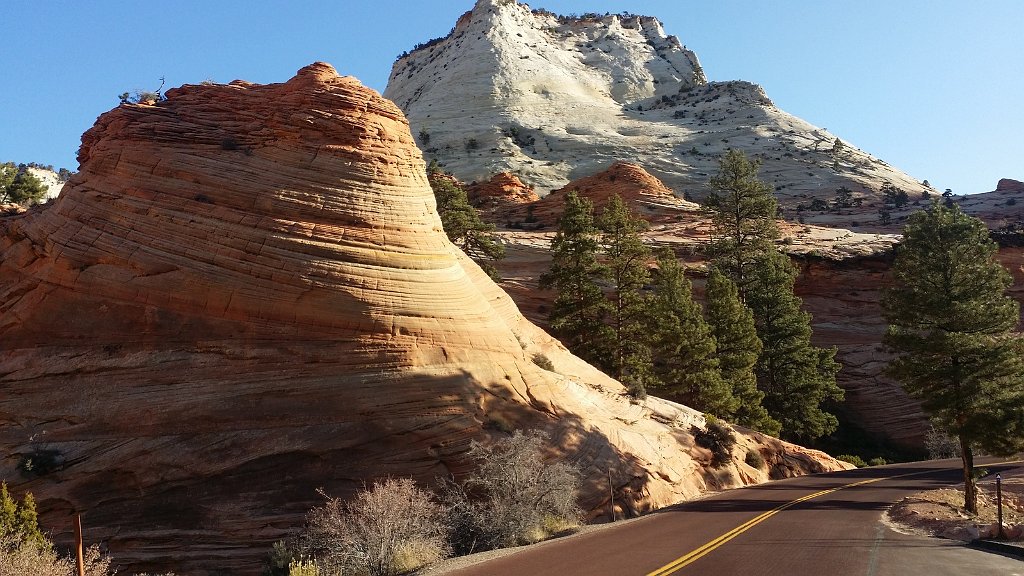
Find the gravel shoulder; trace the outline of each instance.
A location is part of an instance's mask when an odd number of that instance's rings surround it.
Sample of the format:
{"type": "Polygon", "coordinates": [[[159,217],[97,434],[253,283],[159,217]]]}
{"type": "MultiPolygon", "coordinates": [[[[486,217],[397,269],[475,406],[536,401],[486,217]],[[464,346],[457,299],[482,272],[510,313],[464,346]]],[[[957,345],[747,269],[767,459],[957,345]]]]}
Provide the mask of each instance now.
{"type": "MultiPolygon", "coordinates": [[[[979,480],[978,515],[972,515],[963,510],[963,488],[957,486],[921,492],[905,498],[890,508],[884,516],[886,523],[900,532],[967,541],[995,536],[997,528],[996,482],[993,474],[979,480]]],[[[1024,537],[1024,467],[1002,472],[1003,514],[1004,531],[1011,541],[1021,542],[1024,537]]]]}

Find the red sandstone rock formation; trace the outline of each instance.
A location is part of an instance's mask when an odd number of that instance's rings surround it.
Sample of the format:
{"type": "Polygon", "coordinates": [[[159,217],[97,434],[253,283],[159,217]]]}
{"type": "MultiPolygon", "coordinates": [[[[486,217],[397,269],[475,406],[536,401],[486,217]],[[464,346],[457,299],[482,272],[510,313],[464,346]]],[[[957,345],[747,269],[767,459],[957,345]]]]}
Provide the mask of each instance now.
{"type": "Polygon", "coordinates": [[[687,430],[703,418],[688,408],[656,399],[630,403],[621,385],[579,360],[523,317],[509,297],[445,238],[407,121],[393,103],[319,62],[303,69],[287,83],[186,86],[168,91],[165,102],[125,105],[104,114],[83,137],[79,171],[51,206],[0,220],[0,475],[17,492],[35,492],[47,526],[66,542],[74,513],[82,513],[88,541],[105,541],[116,558],[136,569],[173,569],[182,574],[257,574],[270,543],[301,527],[304,512],[317,503],[316,487],[342,496],[383,475],[411,476],[423,482],[469,470],[468,442],[517,428],[541,428],[551,433],[551,457],[574,461],[585,474],[583,505],[599,516],[606,501],[609,470],[619,492],[616,501],[638,511],[696,495],[704,490],[842,466],[823,455],[753,434],[742,434],[731,466],[711,471],[707,451],[694,446],[687,430]],[[758,471],[742,463],[747,448],[761,449],[770,466],[758,471]],[[546,354],[555,371],[540,369],[530,358],[546,354]]]}
{"type": "Polygon", "coordinates": [[[1007,191],[1024,192],[1024,182],[1012,179],[1005,178],[999,180],[997,184],[996,191],[1007,191]]]}
{"type": "Polygon", "coordinates": [[[526,185],[516,176],[507,172],[496,174],[484,182],[476,182],[465,185],[465,189],[472,205],[478,209],[486,220],[493,222],[512,223],[513,219],[521,217],[523,205],[538,201],[539,197],[533,188],[526,185]]]}
{"type": "Polygon", "coordinates": [[[532,204],[522,205],[518,211],[521,216],[529,213],[535,221],[544,226],[554,226],[563,209],[565,195],[572,190],[592,202],[598,213],[613,194],[618,194],[632,210],[649,222],[654,223],[675,222],[683,220],[691,220],[698,215],[698,205],[676,197],[661,181],[636,164],[624,162],[617,162],[605,170],[573,181],[532,204]]]}

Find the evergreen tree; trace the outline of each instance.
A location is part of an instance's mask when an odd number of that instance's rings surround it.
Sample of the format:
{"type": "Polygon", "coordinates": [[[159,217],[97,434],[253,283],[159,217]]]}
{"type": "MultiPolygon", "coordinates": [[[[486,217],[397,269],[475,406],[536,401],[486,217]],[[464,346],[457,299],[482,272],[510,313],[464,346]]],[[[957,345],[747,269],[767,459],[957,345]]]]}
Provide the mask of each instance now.
{"type": "Polygon", "coordinates": [[[0,483],[0,536],[13,534],[17,532],[16,528],[17,514],[17,505],[15,501],[11,496],[8,490],[6,483],[0,483]]]}
{"type": "Polygon", "coordinates": [[[41,548],[49,549],[50,545],[48,540],[40,530],[34,497],[31,493],[26,493],[20,505],[12,498],[5,483],[0,483],[0,537],[6,536],[11,537],[20,542],[30,542],[37,545],[41,548]]]}
{"type": "Polygon", "coordinates": [[[598,366],[607,360],[612,331],[605,322],[611,307],[598,282],[607,278],[609,272],[598,260],[598,231],[594,223],[592,203],[571,190],[565,197],[564,210],[558,221],[558,229],[551,243],[552,261],[548,272],[540,277],[541,289],[553,288],[557,293],[548,317],[552,330],[574,354],[598,366]]]}
{"type": "Polygon", "coordinates": [[[32,542],[42,547],[48,546],[49,542],[40,529],[38,522],[38,517],[34,497],[31,493],[26,493],[18,507],[16,523],[22,540],[28,542],[32,542]]]}
{"type": "Polygon", "coordinates": [[[708,275],[705,294],[707,320],[716,343],[722,381],[730,385],[733,397],[739,402],[731,418],[736,423],[753,428],[770,435],[779,435],[780,424],[770,416],[762,404],[764,395],[758,388],[754,369],[763,346],[757,335],[752,312],[740,301],[736,285],[717,268],[711,267],[708,275]]]}
{"type": "Polygon", "coordinates": [[[681,402],[705,413],[732,420],[740,407],[740,401],[734,396],[731,384],[722,378],[715,339],[711,327],[703,317],[700,305],[693,300],[691,283],[685,276],[684,270],[672,252],[666,249],[658,254],[659,271],[654,282],[654,294],[651,300],[651,313],[654,342],[655,370],[660,388],[670,393],[681,402]]]}
{"type": "Polygon", "coordinates": [[[834,361],[835,350],[818,349],[810,344],[810,315],[800,310],[801,300],[792,293],[796,273],[787,257],[778,253],[773,242],[780,236],[775,223],[777,205],[770,187],[757,178],[758,162],[750,162],[741,151],[732,149],[721,161],[719,174],[710,180],[714,191],[707,204],[713,228],[710,250],[715,265],[736,284],[740,299],[753,313],[758,337],[763,345],[756,368],[758,386],[765,395],[764,406],[770,415],[782,425],[782,434],[787,437],[809,440],[831,432],[837,425],[836,417],[820,409],[823,402],[843,400],[843,393],[834,380],[839,365],[834,361]]]}
{"type": "Polygon", "coordinates": [[[26,170],[21,170],[12,163],[0,164],[0,202],[10,202],[20,204],[25,204],[39,202],[45,195],[47,189],[41,180],[26,170]]]}
{"type": "Polygon", "coordinates": [[[745,299],[751,269],[764,253],[773,249],[772,242],[780,236],[775,221],[778,207],[770,186],[756,178],[760,162],[750,162],[740,150],[730,149],[721,161],[719,173],[710,180],[712,191],[707,200],[705,207],[712,221],[712,236],[710,250],[715,262],[737,285],[741,298],[745,299]]]}
{"type": "Polygon", "coordinates": [[[647,310],[647,300],[641,291],[650,280],[648,265],[651,254],[650,249],[643,243],[640,234],[647,226],[646,222],[632,213],[618,195],[612,195],[597,221],[597,227],[600,232],[600,241],[611,289],[609,297],[611,302],[609,318],[611,327],[610,355],[601,364],[610,374],[625,384],[637,395],[644,395],[645,382],[651,379],[652,367],[647,310]]]}
{"type": "Polygon", "coordinates": [[[3,163],[0,163],[0,198],[6,197],[6,190],[13,182],[18,173],[18,167],[12,162],[7,162],[3,163]]]}
{"type": "Polygon", "coordinates": [[[495,227],[482,221],[477,211],[469,202],[466,192],[452,177],[441,172],[436,163],[432,163],[428,168],[428,180],[435,195],[438,213],[441,219],[443,228],[450,241],[457,245],[494,279],[498,279],[494,262],[505,257],[505,248],[496,238],[494,234],[495,227]]]}
{"type": "Polygon", "coordinates": [[[764,406],[772,417],[781,423],[783,437],[796,440],[810,440],[832,433],[838,425],[836,417],[822,409],[823,404],[842,401],[845,393],[836,385],[836,375],[840,365],[834,361],[836,348],[823,349],[811,345],[811,315],[801,309],[802,300],[793,293],[796,271],[788,257],[774,250],[767,251],[752,272],[748,288],[747,303],[753,313],[758,336],[764,346],[755,368],[759,387],[764,393],[764,406]]]}
{"type": "Polygon", "coordinates": [[[977,446],[992,454],[1011,454],[1024,448],[1024,342],[1015,330],[1020,318],[1018,304],[1004,293],[1012,283],[1012,276],[994,259],[998,249],[982,220],[964,214],[959,207],[935,201],[929,209],[911,214],[893,267],[894,285],[884,296],[883,306],[890,325],[885,340],[898,354],[889,365],[889,373],[900,380],[909,394],[921,400],[923,409],[931,416],[935,427],[958,438],[960,444],[965,490],[965,509],[977,514],[977,489],[974,476],[973,451],[977,446]]]}

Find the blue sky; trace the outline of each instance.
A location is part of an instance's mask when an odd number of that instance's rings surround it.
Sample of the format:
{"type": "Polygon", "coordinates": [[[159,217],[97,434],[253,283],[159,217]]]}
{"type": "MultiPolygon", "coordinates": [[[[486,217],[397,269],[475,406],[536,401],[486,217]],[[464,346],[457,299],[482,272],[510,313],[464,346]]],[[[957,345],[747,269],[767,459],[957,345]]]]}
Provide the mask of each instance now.
{"type": "MultiPolygon", "coordinates": [[[[667,31],[697,53],[710,80],[748,80],[761,84],[779,107],[822,127],[940,189],[969,193],[993,190],[999,177],[1024,180],[1024,49],[1019,40],[1024,24],[1024,2],[1017,0],[861,0],[857,2],[721,0],[705,2],[609,0],[550,0],[531,3],[558,13],[631,12],[658,16],[667,31]]],[[[321,59],[382,92],[395,57],[413,45],[447,33],[473,0],[380,0],[361,2],[351,0],[114,2],[107,0],[4,0],[4,31],[0,44],[0,161],[35,162],[76,169],[75,154],[82,134],[101,113],[115,106],[120,92],[155,89],[163,75],[169,87],[206,80],[225,82],[238,78],[258,82],[284,82],[305,64],[321,59]]]]}

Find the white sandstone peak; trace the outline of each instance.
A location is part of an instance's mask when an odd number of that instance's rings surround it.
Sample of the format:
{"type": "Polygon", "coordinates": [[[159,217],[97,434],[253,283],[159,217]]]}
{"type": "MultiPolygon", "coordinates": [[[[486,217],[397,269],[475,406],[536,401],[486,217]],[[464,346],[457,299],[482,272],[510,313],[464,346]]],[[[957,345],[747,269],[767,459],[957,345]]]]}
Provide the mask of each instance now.
{"type": "Polygon", "coordinates": [[[846,142],[834,152],[836,136],[776,108],[760,86],[747,82],[708,82],[696,54],[666,32],[658,18],[628,14],[561,16],[509,0],[478,0],[471,11],[461,17],[449,35],[421,45],[395,62],[385,95],[404,110],[426,158],[435,159],[464,181],[485,179],[498,172],[512,171],[543,194],[576,178],[595,173],[620,160],[639,163],[680,195],[702,196],[723,152],[735,146],[763,162],[761,177],[775,187],[783,206],[794,207],[805,198],[829,197],[843,185],[862,195],[874,195],[885,181],[914,194],[925,190],[918,181],[846,142]]]}

